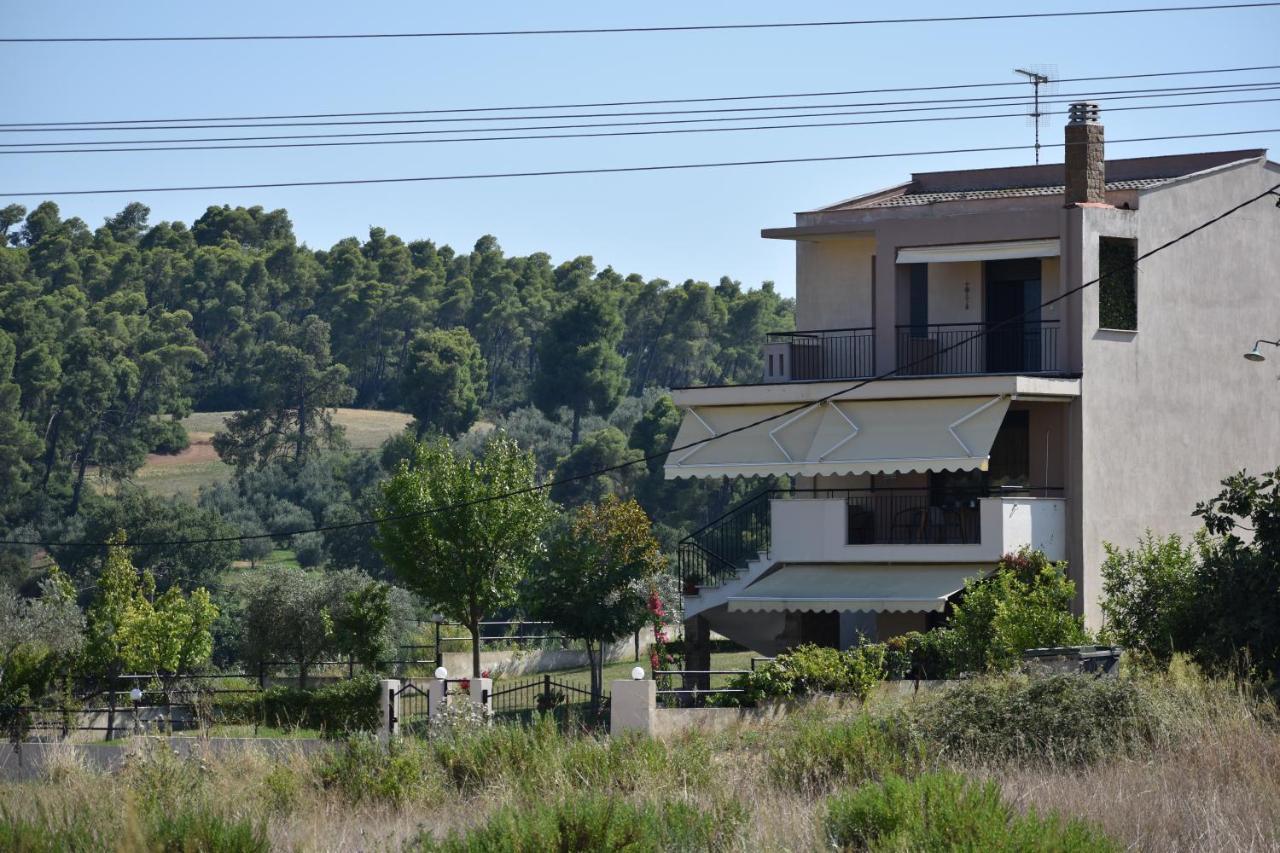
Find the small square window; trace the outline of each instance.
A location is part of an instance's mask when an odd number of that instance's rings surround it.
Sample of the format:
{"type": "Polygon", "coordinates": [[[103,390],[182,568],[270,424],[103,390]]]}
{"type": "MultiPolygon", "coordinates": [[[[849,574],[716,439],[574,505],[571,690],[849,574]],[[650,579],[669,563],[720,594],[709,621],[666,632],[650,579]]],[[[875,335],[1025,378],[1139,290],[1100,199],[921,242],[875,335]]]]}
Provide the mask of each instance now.
{"type": "Polygon", "coordinates": [[[1099,242],[1099,328],[1130,331],[1137,331],[1136,259],[1137,255],[1137,245],[1135,240],[1106,237],[1100,237],[1099,242]]]}

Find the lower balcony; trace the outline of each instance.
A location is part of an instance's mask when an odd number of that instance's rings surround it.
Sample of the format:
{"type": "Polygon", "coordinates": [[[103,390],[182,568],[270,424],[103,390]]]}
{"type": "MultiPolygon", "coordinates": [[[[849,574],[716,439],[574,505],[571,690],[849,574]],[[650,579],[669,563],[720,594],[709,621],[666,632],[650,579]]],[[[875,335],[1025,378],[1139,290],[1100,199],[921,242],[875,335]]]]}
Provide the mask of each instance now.
{"type": "Polygon", "coordinates": [[[779,492],[770,503],[770,559],[779,562],[972,562],[997,560],[1001,555],[1027,547],[1043,550],[1052,560],[1065,559],[1066,506],[1059,489],[994,488],[985,492],[970,491],[956,492],[925,489],[883,489],[799,491],[779,492]]]}

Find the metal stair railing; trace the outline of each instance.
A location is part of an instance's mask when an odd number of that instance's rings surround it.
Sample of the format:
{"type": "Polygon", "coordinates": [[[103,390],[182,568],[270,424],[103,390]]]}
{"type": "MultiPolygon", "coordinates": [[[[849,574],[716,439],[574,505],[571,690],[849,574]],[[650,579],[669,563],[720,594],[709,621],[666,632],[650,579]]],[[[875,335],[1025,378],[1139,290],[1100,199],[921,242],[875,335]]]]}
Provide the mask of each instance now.
{"type": "Polygon", "coordinates": [[[677,555],[681,587],[685,595],[694,595],[704,588],[717,586],[736,575],[761,553],[770,550],[770,500],[777,490],[767,489],[755,494],[724,514],[685,537],[679,544],[677,555]]]}

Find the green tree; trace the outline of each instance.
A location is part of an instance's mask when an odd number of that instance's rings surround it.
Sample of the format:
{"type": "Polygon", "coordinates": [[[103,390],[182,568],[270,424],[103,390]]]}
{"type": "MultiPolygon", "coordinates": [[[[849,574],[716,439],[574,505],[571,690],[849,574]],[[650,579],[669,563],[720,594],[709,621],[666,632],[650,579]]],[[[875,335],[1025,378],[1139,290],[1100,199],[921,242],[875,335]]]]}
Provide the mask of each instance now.
{"type": "Polygon", "coordinates": [[[305,687],[308,671],[334,649],[334,627],[332,611],[339,598],[331,579],[322,573],[304,571],[283,566],[271,566],[266,569],[249,590],[242,618],[242,653],[246,662],[255,665],[276,661],[291,662],[298,667],[299,687],[305,687]]]}
{"type": "Polygon", "coordinates": [[[440,329],[417,333],[409,348],[408,363],[401,384],[402,406],[415,416],[417,433],[420,438],[431,432],[453,437],[466,432],[480,414],[480,399],[485,390],[487,368],[479,347],[468,331],[460,327],[447,330],[440,329]]]}
{"type": "Polygon", "coordinates": [[[610,426],[587,435],[560,463],[555,472],[556,485],[551,490],[551,499],[567,506],[575,506],[590,502],[599,502],[609,495],[624,495],[642,467],[638,465],[627,465],[641,456],[639,452],[628,447],[626,436],[617,428],[610,426]],[[588,476],[592,471],[618,469],[596,476],[588,476]]]}
{"type": "Polygon", "coordinates": [[[53,664],[69,660],[79,649],[83,640],[84,617],[76,603],[74,589],[65,577],[55,567],[41,583],[39,596],[32,598],[25,597],[12,590],[0,590],[0,703],[21,704],[40,697],[52,674],[53,664]]]}
{"type": "Polygon", "coordinates": [[[16,357],[16,348],[12,337],[0,330],[0,481],[5,484],[4,495],[0,500],[0,520],[4,517],[7,506],[23,497],[32,488],[34,471],[39,458],[40,442],[31,424],[21,417],[21,388],[12,380],[16,357]]]}
{"type": "Polygon", "coordinates": [[[536,486],[534,458],[502,435],[492,435],[478,458],[455,455],[444,441],[419,446],[411,463],[403,461],[393,476],[382,484],[376,547],[401,582],[450,619],[464,625],[472,636],[473,676],[480,675],[480,620],[515,603],[518,584],[542,549],[542,535],[552,510],[545,493],[536,486]]]}
{"type": "Polygon", "coordinates": [[[1180,537],[1156,538],[1149,530],[1134,549],[1120,549],[1110,543],[1103,543],[1107,557],[1102,564],[1103,596],[1101,603],[1106,633],[1131,653],[1147,655],[1158,665],[1167,666],[1175,652],[1188,647],[1188,637],[1199,609],[1194,587],[1199,548],[1191,545],[1184,546],[1180,537]]]}
{"type": "Polygon", "coordinates": [[[1195,514],[1203,519],[1206,531],[1210,535],[1194,577],[1191,597],[1195,604],[1195,613],[1186,648],[1198,663],[1214,672],[1237,672],[1280,683],[1280,468],[1258,477],[1241,472],[1225,479],[1218,495],[1197,505],[1195,514]]]}
{"type": "Polygon", "coordinates": [[[621,316],[613,300],[599,289],[589,288],[581,292],[570,306],[552,321],[542,336],[538,349],[540,370],[535,378],[532,390],[533,402],[550,417],[561,407],[568,407],[572,413],[571,446],[576,446],[579,440],[581,418],[589,412],[606,413],[614,407],[625,391],[624,360],[617,350],[624,330],[621,316]]]}
{"type": "Polygon", "coordinates": [[[373,669],[381,658],[386,655],[392,645],[393,614],[390,585],[377,581],[370,581],[347,591],[342,597],[333,619],[336,650],[369,669],[373,669]]]}
{"type": "Polygon", "coordinates": [[[566,529],[553,539],[537,569],[529,578],[527,596],[533,617],[553,623],[564,635],[583,640],[588,651],[593,702],[598,703],[601,694],[605,646],[640,629],[649,619],[649,595],[658,575],[665,569],[665,560],[651,532],[650,519],[637,503],[608,497],[600,504],[586,504],[574,514],[566,529]]]}
{"type": "Polygon", "coordinates": [[[1081,617],[1072,615],[1071,608],[1076,586],[1066,577],[1065,563],[1051,563],[1040,551],[1024,550],[1001,559],[994,573],[988,577],[967,582],[961,602],[956,604],[950,622],[966,669],[979,672],[1009,670],[1017,665],[1024,650],[1030,648],[1081,644],[1090,641],[1081,617]]]}
{"type": "Polygon", "coordinates": [[[344,365],[333,363],[330,352],[328,323],[309,315],[297,328],[282,330],[280,342],[270,341],[263,346],[256,365],[258,390],[252,406],[228,419],[223,430],[214,434],[213,445],[222,460],[242,470],[254,465],[261,467],[277,457],[300,465],[316,448],[339,446],[342,441],[342,429],[331,422],[334,408],[351,402],[355,391],[346,383],[348,371],[344,365]]]}

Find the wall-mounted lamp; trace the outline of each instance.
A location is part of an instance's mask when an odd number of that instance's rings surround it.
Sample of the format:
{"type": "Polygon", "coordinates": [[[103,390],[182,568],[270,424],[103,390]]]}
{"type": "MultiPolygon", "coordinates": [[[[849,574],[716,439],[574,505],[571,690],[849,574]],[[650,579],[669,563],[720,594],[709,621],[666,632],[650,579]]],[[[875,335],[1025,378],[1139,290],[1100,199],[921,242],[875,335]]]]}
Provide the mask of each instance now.
{"type": "Polygon", "coordinates": [[[1280,347],[1280,341],[1267,340],[1263,339],[1259,339],[1255,344],[1251,351],[1244,354],[1245,359],[1256,362],[1262,362],[1267,359],[1260,349],[1261,344],[1265,344],[1280,347]]]}

